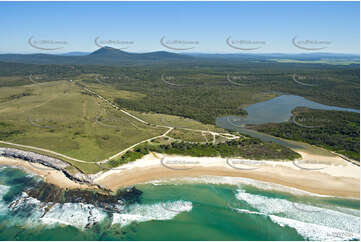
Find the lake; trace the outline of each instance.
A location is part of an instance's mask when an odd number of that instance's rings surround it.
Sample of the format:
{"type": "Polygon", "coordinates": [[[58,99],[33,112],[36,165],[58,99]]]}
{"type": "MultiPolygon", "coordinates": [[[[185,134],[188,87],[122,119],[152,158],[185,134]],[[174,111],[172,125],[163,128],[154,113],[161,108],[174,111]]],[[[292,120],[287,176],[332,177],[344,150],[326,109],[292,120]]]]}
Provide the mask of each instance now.
{"type": "Polygon", "coordinates": [[[285,122],[289,120],[292,115],[291,111],[297,107],[305,107],[324,110],[347,111],[360,113],[360,110],[349,108],[345,108],[321,104],[296,95],[282,95],[267,101],[261,102],[247,106],[245,109],[248,113],[248,115],[244,117],[238,116],[227,116],[216,118],[216,126],[229,130],[237,131],[244,134],[269,142],[274,142],[289,148],[307,150],[317,153],[328,152],[317,149],[308,144],[300,142],[288,140],[276,137],[245,128],[245,124],[253,124],[276,123],[285,122]]]}
{"type": "MultiPolygon", "coordinates": [[[[249,113],[247,117],[230,116],[231,118],[230,122],[241,126],[245,124],[253,124],[276,123],[284,122],[289,120],[292,115],[291,111],[297,107],[304,107],[316,109],[327,110],[343,111],[356,112],[360,113],[360,110],[355,109],[324,105],[307,99],[300,96],[292,95],[282,95],[277,97],[270,100],[250,105],[244,109],[249,113]]],[[[222,117],[218,119],[226,119],[229,117],[222,117]]]]}

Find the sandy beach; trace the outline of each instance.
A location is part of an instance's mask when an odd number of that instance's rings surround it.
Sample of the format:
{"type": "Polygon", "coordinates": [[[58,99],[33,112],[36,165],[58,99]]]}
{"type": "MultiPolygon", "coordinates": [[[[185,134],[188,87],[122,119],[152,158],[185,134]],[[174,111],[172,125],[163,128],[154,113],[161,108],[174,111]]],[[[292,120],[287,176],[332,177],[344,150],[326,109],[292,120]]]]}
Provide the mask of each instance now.
{"type": "Polygon", "coordinates": [[[115,190],[119,188],[147,182],[157,180],[171,179],[185,177],[219,176],[248,178],[260,181],[273,183],[291,187],[318,194],[343,197],[356,198],[360,198],[360,168],[337,157],[332,157],[326,165],[327,157],[317,157],[323,162],[317,163],[307,161],[311,157],[306,157],[295,162],[285,161],[258,161],[216,158],[205,157],[199,158],[195,157],[173,156],[158,154],[150,154],[136,161],[98,175],[94,181],[110,189],[115,190]]]}
{"type": "MultiPolygon", "coordinates": [[[[173,179],[188,177],[202,177],[206,176],[227,177],[237,177],[253,179],[259,181],[273,183],[298,189],[317,194],[353,198],[360,198],[360,167],[347,162],[341,158],[336,156],[331,157],[308,154],[304,152],[300,152],[303,158],[294,162],[288,161],[258,161],[242,159],[226,159],[219,157],[193,157],[168,155],[152,153],[145,156],[141,159],[107,171],[93,175],[93,182],[115,191],[120,188],[131,186],[142,183],[146,183],[154,181],[173,179]]],[[[11,158],[0,157],[0,165],[7,165],[19,167],[28,172],[41,176],[48,182],[64,188],[87,188],[88,186],[76,183],[67,178],[63,173],[55,170],[50,170],[39,164],[31,164],[25,161],[11,158]]]]}
{"type": "Polygon", "coordinates": [[[80,188],[88,188],[89,186],[83,184],[77,183],[69,179],[61,172],[54,169],[50,169],[49,167],[44,166],[40,164],[31,163],[23,160],[4,157],[0,156],[0,166],[4,165],[9,166],[13,166],[21,169],[28,173],[29,173],[40,176],[44,179],[44,181],[58,186],[62,188],[67,188],[71,189],[80,188]]]}

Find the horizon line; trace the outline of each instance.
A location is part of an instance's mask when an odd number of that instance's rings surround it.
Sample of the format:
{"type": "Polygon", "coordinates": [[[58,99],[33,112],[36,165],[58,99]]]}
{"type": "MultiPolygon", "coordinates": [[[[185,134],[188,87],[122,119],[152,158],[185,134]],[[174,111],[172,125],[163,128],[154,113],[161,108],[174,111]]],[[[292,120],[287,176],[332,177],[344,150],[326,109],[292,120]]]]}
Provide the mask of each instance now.
{"type": "MultiPolygon", "coordinates": [[[[154,50],[146,52],[134,51],[135,52],[121,50],[116,48],[111,47],[109,47],[115,49],[113,50],[118,50],[123,52],[141,54],[145,53],[160,52],[167,52],[177,54],[184,54],[188,55],[192,54],[196,54],[223,55],[232,55],[245,54],[264,55],[277,54],[282,55],[286,55],[317,54],[332,54],[355,55],[360,56],[360,53],[335,52],[252,52],[248,51],[242,52],[177,52],[165,50],[154,50]]],[[[92,51],[78,51],[76,50],[64,52],[36,52],[18,51],[10,52],[4,51],[0,51],[0,55],[7,54],[21,54],[28,55],[35,54],[58,55],[62,55],[77,52],[79,53],[90,54],[94,52],[103,48],[107,47],[109,46],[105,46],[92,51]]]]}

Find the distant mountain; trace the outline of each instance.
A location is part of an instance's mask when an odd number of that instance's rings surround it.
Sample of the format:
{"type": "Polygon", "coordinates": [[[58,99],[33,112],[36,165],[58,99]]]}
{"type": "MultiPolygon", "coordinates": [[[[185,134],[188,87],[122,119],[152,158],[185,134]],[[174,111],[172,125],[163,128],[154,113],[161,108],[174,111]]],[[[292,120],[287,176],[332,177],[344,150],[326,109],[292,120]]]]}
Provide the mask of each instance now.
{"type": "Polygon", "coordinates": [[[0,54],[0,61],[7,62],[41,64],[79,64],[102,65],[116,65],[139,64],[144,64],[162,62],[174,62],[194,59],[194,57],[190,56],[163,51],[144,53],[132,53],[123,51],[109,47],[103,47],[89,54],[84,55],[78,54],[79,55],[69,54],[56,55],[48,54],[0,54]]]}
{"type": "Polygon", "coordinates": [[[224,61],[233,64],[239,61],[273,62],[280,60],[319,61],[321,60],[344,61],[358,62],[361,56],[352,54],[318,53],[285,54],[279,53],[273,53],[267,54],[263,53],[215,54],[193,53],[181,54],[164,51],[160,51],[145,53],[132,53],[109,47],[103,47],[91,53],[81,52],[71,52],[63,54],[0,54],[0,61],[7,62],[34,64],[74,64],[114,66],[135,65],[142,64],[165,63],[176,63],[185,62],[190,64],[202,61],[211,62],[216,64],[220,61],[224,61]]]}
{"type": "Polygon", "coordinates": [[[109,58],[116,59],[114,58],[133,60],[178,60],[191,59],[191,57],[186,55],[179,54],[163,51],[152,52],[146,53],[135,53],[127,52],[109,47],[104,47],[92,52],[89,56],[89,57],[96,58],[109,58]]]}
{"type": "Polygon", "coordinates": [[[89,54],[89,56],[93,56],[108,57],[128,57],[132,54],[128,52],[127,52],[117,49],[109,47],[103,47],[89,54]]]}

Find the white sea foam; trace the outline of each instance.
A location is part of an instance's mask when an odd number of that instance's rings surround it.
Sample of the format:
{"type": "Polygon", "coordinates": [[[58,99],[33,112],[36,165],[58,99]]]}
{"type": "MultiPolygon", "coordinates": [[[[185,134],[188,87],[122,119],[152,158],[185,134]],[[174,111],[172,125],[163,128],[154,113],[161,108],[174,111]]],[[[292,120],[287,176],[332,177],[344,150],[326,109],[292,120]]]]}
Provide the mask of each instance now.
{"type": "Polygon", "coordinates": [[[2,200],[4,195],[9,191],[10,187],[9,186],[1,185],[0,183],[0,215],[2,215],[6,213],[7,211],[7,206],[3,200],[2,200]]]}
{"type": "MultiPolygon", "coordinates": [[[[278,224],[282,227],[287,226],[293,228],[302,236],[308,240],[325,241],[354,240],[359,240],[360,237],[359,234],[346,231],[338,229],[311,223],[307,223],[292,219],[278,216],[274,215],[269,215],[269,218],[274,222],[278,224]]],[[[257,212],[244,209],[235,208],[234,210],[240,213],[253,214],[267,216],[267,214],[261,212],[257,212]]]]}
{"type": "Polygon", "coordinates": [[[42,203],[38,200],[34,198],[30,197],[24,191],[19,197],[8,204],[7,209],[12,215],[13,219],[10,220],[10,223],[13,225],[20,223],[21,223],[29,227],[31,227],[35,226],[39,224],[39,219],[41,216],[45,211],[45,207],[46,203],[42,203]]]}
{"type": "Polygon", "coordinates": [[[260,181],[252,179],[239,177],[217,176],[203,176],[199,177],[185,177],[175,178],[160,180],[154,180],[150,182],[146,182],[154,185],[171,184],[178,185],[176,184],[195,183],[202,184],[229,185],[241,186],[244,185],[250,185],[260,189],[266,190],[286,192],[298,195],[316,196],[323,197],[330,197],[332,196],[323,195],[309,192],[295,188],[285,186],[273,183],[260,181]]]}
{"type": "MultiPolygon", "coordinates": [[[[360,227],[360,217],[349,214],[349,208],[347,213],[342,212],[326,208],[318,207],[289,201],[285,199],[267,197],[248,193],[244,189],[239,189],[236,195],[237,199],[247,202],[251,206],[257,209],[261,214],[270,216],[271,219],[282,226],[287,225],[294,228],[303,236],[309,239],[316,240],[342,239],[355,238],[355,236],[359,239],[360,227]]],[[[352,212],[356,215],[357,210],[352,212]]],[[[242,209],[238,212],[245,212],[242,209]]]]}
{"type": "Polygon", "coordinates": [[[12,212],[14,216],[26,218],[24,222],[28,227],[36,226],[40,224],[53,225],[60,224],[73,226],[82,229],[93,226],[95,224],[101,221],[106,217],[106,213],[92,205],[80,203],[72,203],[56,204],[48,203],[42,202],[34,198],[30,197],[24,191],[22,195],[8,205],[8,210],[12,212]],[[46,208],[50,207],[50,208],[46,213],[46,208]]]}
{"type": "Polygon", "coordinates": [[[240,213],[254,214],[261,215],[267,215],[265,214],[260,212],[252,211],[245,209],[235,208],[231,208],[233,209],[240,213]]]}
{"type": "Polygon", "coordinates": [[[31,208],[40,207],[41,203],[40,201],[36,199],[29,196],[28,195],[27,193],[23,192],[22,193],[20,197],[10,203],[9,206],[8,205],[10,211],[14,211],[28,207],[28,208],[31,207],[31,208]]]}
{"type": "Polygon", "coordinates": [[[270,215],[271,220],[277,223],[281,226],[288,226],[294,228],[300,235],[309,240],[326,241],[338,241],[342,240],[346,241],[355,240],[360,240],[360,234],[350,232],[330,227],[315,224],[311,223],[307,223],[292,219],[277,216],[273,215],[270,215]]]}
{"type": "Polygon", "coordinates": [[[83,229],[87,227],[90,227],[97,223],[102,221],[106,217],[106,213],[92,205],[88,204],[78,203],[65,203],[63,204],[56,204],[40,219],[43,223],[48,224],[58,224],[71,225],[83,229]]]}
{"type": "Polygon", "coordinates": [[[172,219],[177,215],[183,212],[187,212],[191,211],[192,207],[192,203],[188,201],[179,200],[179,201],[150,204],[140,205],[138,204],[130,205],[127,212],[121,214],[119,213],[113,213],[113,220],[112,224],[119,224],[121,227],[126,226],[134,222],[142,222],[154,220],[168,220],[172,219]]]}
{"type": "MultiPolygon", "coordinates": [[[[82,229],[88,228],[104,220],[108,215],[104,210],[89,204],[77,203],[72,203],[56,204],[41,202],[34,198],[30,197],[24,191],[21,196],[9,204],[9,208],[4,204],[4,211],[11,211],[14,216],[27,219],[21,221],[28,227],[37,226],[41,224],[52,226],[61,224],[64,225],[70,225],[82,229]],[[50,208],[47,212],[47,208],[50,208]]],[[[124,213],[113,213],[113,219],[112,224],[120,224],[120,226],[125,226],[130,224],[133,222],[142,222],[154,220],[169,220],[173,218],[177,215],[183,212],[189,212],[192,208],[192,202],[179,200],[177,201],[170,201],[161,203],[140,205],[141,204],[134,204],[127,207],[124,213]]],[[[0,196],[8,191],[9,187],[3,186],[0,185],[0,196]]],[[[20,220],[14,219],[14,223],[20,220]]]]}
{"type": "Polygon", "coordinates": [[[5,185],[1,185],[0,183],[0,199],[2,199],[5,194],[9,191],[10,187],[5,185]]]}

